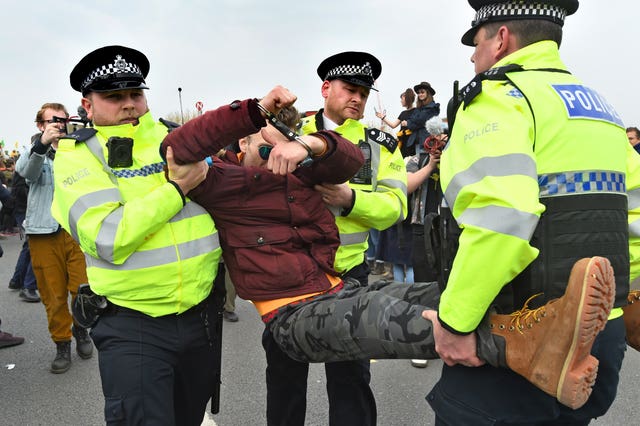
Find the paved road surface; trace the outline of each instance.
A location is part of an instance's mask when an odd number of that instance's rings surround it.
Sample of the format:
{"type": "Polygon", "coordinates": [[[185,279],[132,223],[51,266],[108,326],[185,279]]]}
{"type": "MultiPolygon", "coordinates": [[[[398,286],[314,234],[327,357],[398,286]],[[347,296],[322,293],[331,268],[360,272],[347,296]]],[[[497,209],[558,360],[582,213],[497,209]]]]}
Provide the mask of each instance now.
{"type": "MultiPolygon", "coordinates": [[[[55,354],[55,347],[49,338],[43,305],[26,303],[19,299],[17,293],[7,288],[21,244],[17,236],[0,240],[6,255],[0,259],[0,316],[3,330],[26,337],[24,345],[0,350],[0,425],[47,426],[69,425],[88,426],[103,424],[103,401],[96,357],[89,360],[81,360],[72,348],[72,368],[66,374],[56,375],[49,373],[49,365],[55,354]]],[[[264,372],[265,364],[260,341],[262,326],[256,312],[248,302],[238,300],[237,312],[241,320],[237,323],[225,323],[221,413],[214,416],[207,414],[202,425],[239,426],[264,424],[265,398],[264,372]]],[[[381,360],[372,364],[373,387],[378,405],[378,422],[379,426],[412,425],[433,425],[433,414],[423,398],[439,376],[441,361],[431,361],[426,369],[413,369],[406,360],[381,360]]],[[[638,382],[640,378],[640,354],[630,349],[625,360],[618,398],[607,416],[591,423],[595,425],[638,425],[638,382]]],[[[323,369],[321,365],[313,365],[309,379],[307,425],[319,426],[328,424],[323,369]]]]}

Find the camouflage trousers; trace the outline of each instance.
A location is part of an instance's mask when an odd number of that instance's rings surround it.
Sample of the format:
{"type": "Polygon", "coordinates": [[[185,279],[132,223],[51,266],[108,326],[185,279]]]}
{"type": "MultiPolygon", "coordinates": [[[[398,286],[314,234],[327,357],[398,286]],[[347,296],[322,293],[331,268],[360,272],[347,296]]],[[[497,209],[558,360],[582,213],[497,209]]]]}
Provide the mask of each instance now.
{"type": "Polygon", "coordinates": [[[348,286],[336,293],[318,297],[306,303],[286,307],[267,325],[281,349],[292,358],[302,362],[318,363],[375,358],[380,359],[438,359],[433,336],[432,323],[421,316],[423,310],[438,308],[440,291],[436,282],[408,284],[380,281],[364,287],[349,288],[348,286]]]}

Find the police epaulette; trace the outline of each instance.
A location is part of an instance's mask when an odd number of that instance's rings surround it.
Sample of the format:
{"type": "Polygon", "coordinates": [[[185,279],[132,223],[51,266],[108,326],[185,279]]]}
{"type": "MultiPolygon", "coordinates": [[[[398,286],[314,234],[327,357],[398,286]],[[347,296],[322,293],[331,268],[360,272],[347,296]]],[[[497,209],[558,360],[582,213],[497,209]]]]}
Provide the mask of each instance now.
{"type": "Polygon", "coordinates": [[[390,134],[380,130],[376,128],[368,128],[367,131],[369,139],[385,147],[388,151],[392,153],[397,149],[398,143],[396,139],[390,134]]]}
{"type": "Polygon", "coordinates": [[[159,121],[168,128],[169,133],[170,132],[175,129],[181,126],[180,125],[180,124],[167,120],[166,120],[163,118],[159,118],[159,121]]]}
{"type": "Polygon", "coordinates": [[[81,142],[85,142],[96,134],[97,130],[93,128],[79,128],[72,133],[65,136],[64,139],[73,139],[76,143],[81,142]]]}
{"type": "Polygon", "coordinates": [[[477,74],[471,82],[461,89],[460,95],[464,103],[463,109],[467,108],[476,96],[478,96],[482,91],[482,80],[508,80],[506,74],[510,72],[524,71],[521,65],[515,64],[510,64],[500,67],[492,68],[484,72],[477,74]]]}

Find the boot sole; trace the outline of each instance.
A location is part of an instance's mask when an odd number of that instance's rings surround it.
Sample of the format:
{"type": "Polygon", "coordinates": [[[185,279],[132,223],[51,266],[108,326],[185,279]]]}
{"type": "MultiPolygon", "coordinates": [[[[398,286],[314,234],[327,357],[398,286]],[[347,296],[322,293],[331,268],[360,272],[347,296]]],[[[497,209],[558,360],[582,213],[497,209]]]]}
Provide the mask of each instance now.
{"type": "Polygon", "coordinates": [[[66,372],[70,369],[71,365],[69,365],[69,366],[63,369],[55,369],[51,368],[50,371],[51,373],[56,374],[61,374],[66,372]]]}
{"type": "Polygon", "coordinates": [[[580,300],[580,305],[576,312],[576,319],[572,343],[561,373],[557,390],[557,398],[559,402],[573,409],[580,408],[589,398],[597,375],[598,365],[598,360],[590,354],[595,338],[600,331],[605,327],[614,302],[615,290],[615,280],[613,270],[608,259],[600,257],[593,257],[589,261],[584,271],[582,282],[582,292],[580,300]]]}

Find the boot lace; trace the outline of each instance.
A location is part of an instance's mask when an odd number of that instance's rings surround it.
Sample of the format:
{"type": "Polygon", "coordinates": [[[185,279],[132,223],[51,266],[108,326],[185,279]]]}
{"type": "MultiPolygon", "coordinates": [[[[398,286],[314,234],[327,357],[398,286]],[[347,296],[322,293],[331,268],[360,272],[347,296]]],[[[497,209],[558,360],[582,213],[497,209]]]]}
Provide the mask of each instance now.
{"type": "Polygon", "coordinates": [[[538,293],[528,298],[521,309],[508,315],[512,317],[510,324],[509,331],[517,330],[520,334],[524,334],[523,331],[525,327],[532,328],[534,323],[540,322],[542,317],[546,317],[546,305],[540,307],[535,309],[529,309],[528,306],[533,299],[543,294],[544,293],[538,293]]]}

